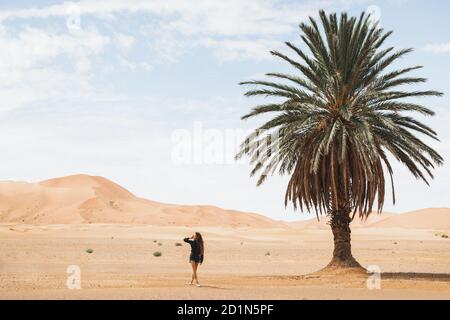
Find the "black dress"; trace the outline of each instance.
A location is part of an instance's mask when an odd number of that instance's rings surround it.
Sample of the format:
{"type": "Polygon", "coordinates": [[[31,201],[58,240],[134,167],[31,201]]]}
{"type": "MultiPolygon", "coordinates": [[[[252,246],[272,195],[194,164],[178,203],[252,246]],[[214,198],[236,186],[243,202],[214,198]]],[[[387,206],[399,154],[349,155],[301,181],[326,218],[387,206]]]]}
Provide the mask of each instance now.
{"type": "Polygon", "coordinates": [[[191,248],[191,254],[190,252],[189,262],[191,262],[193,261],[201,264],[203,261],[203,254],[201,254],[200,246],[197,240],[189,238],[184,238],[184,241],[190,244],[191,248]]]}

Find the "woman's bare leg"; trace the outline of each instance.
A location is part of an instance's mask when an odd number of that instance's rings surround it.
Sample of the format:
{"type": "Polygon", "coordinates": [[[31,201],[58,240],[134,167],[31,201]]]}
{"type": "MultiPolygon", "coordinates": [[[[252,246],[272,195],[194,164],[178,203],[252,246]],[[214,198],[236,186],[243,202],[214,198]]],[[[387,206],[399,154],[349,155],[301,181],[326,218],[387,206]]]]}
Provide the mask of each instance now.
{"type": "Polygon", "coordinates": [[[196,265],[195,267],[196,263],[193,261],[191,261],[192,273],[192,275],[190,285],[192,285],[195,279],[196,275],[196,265]]]}
{"type": "Polygon", "coordinates": [[[193,269],[193,277],[197,285],[199,285],[199,282],[197,277],[197,273],[198,263],[194,262],[192,263],[193,269]]]}

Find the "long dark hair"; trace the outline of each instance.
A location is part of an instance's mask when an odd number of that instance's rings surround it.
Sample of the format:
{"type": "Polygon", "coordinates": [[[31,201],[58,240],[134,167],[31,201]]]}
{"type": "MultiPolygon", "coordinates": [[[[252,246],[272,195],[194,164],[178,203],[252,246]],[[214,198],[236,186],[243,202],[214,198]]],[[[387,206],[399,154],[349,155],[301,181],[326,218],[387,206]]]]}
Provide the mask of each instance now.
{"type": "Polygon", "coordinates": [[[202,236],[199,232],[195,232],[195,238],[199,245],[200,251],[200,255],[204,255],[204,242],[202,236]]]}

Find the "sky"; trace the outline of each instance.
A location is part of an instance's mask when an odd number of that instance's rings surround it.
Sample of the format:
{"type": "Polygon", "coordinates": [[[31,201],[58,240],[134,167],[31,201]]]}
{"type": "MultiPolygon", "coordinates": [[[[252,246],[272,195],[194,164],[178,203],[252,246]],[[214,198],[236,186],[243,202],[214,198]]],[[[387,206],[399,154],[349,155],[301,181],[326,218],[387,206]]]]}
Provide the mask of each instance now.
{"type": "Polygon", "coordinates": [[[425,1],[413,0],[372,1],[358,0],[283,1],[273,0],[172,0],[102,0],[73,2],[49,1],[3,0],[0,8],[0,180],[35,181],[79,173],[103,176],[123,186],[138,196],[161,202],[183,204],[208,204],[227,208],[260,213],[279,220],[311,218],[313,214],[301,214],[284,205],[284,194],[288,176],[272,176],[262,187],[256,187],[256,180],[249,176],[250,168],[247,161],[234,161],[233,156],[242,137],[259,124],[258,120],[241,121],[240,117],[259,101],[244,97],[245,88],[238,85],[240,81],[263,78],[266,72],[293,72],[290,68],[268,53],[274,49],[286,52],[284,41],[290,41],[302,47],[298,25],[309,16],[316,17],[319,9],[358,15],[365,10],[372,12],[384,29],[395,31],[386,44],[400,48],[412,47],[416,50],[394,66],[424,65],[419,74],[430,80],[417,88],[438,90],[444,93],[443,98],[425,98],[420,101],[434,110],[437,116],[422,119],[437,130],[441,142],[430,142],[443,156],[447,163],[435,170],[435,179],[427,186],[413,177],[400,165],[394,165],[397,201],[394,207],[389,197],[384,211],[401,212],[428,207],[450,207],[449,193],[450,187],[450,79],[448,75],[450,64],[450,2],[438,0],[425,1]]]}

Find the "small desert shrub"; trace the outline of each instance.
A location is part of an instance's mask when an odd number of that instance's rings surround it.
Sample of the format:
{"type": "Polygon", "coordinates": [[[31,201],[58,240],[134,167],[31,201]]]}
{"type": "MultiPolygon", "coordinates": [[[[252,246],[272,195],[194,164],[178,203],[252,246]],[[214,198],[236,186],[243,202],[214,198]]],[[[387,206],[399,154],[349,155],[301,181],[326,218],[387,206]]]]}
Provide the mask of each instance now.
{"type": "Polygon", "coordinates": [[[159,241],[158,246],[162,246],[162,243],[160,242],[159,241]]]}
{"type": "Polygon", "coordinates": [[[434,235],[437,237],[445,238],[449,238],[449,236],[447,234],[443,233],[435,233],[434,235]]]}
{"type": "Polygon", "coordinates": [[[86,253],[90,254],[93,253],[93,249],[89,248],[87,250],[86,248],[86,253]]]}
{"type": "Polygon", "coordinates": [[[154,257],[158,257],[162,256],[162,253],[159,251],[155,251],[153,254],[154,257]]]}
{"type": "Polygon", "coordinates": [[[182,244],[178,242],[174,244],[176,245],[174,246],[182,246],[182,244]]]}
{"type": "Polygon", "coordinates": [[[153,240],[154,243],[157,243],[157,240],[153,240]]]}
{"type": "Polygon", "coordinates": [[[264,255],[269,256],[270,256],[270,252],[268,252],[264,255]]]}

